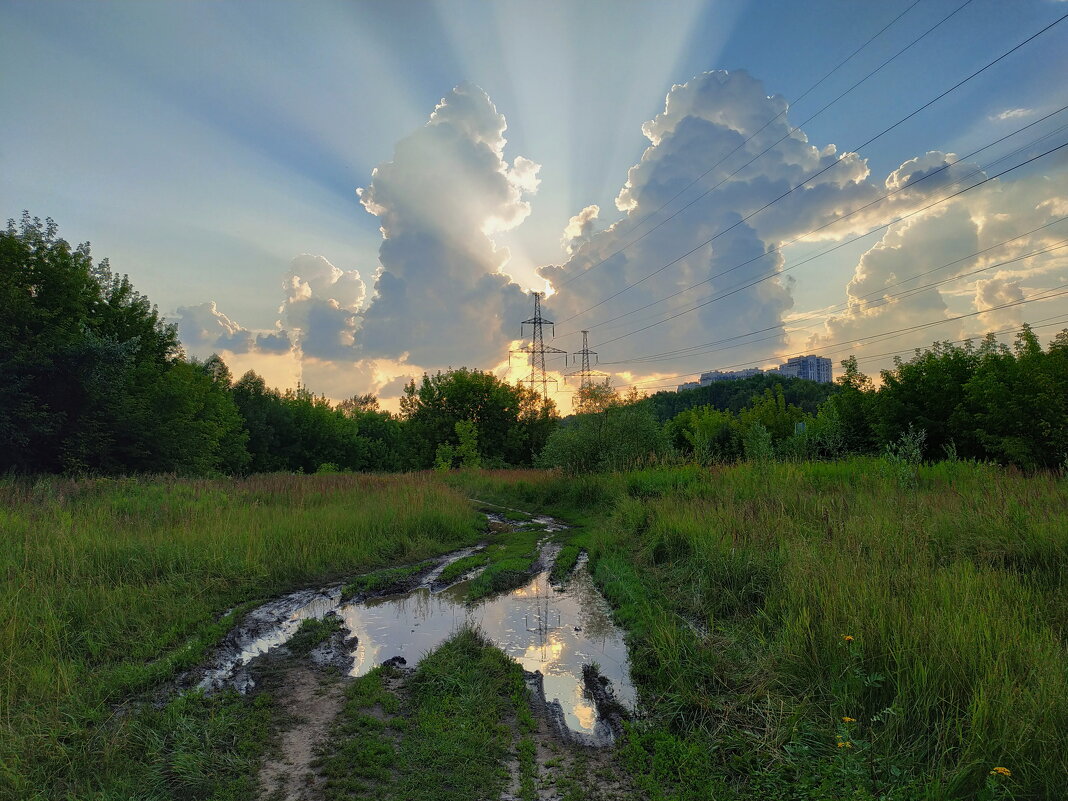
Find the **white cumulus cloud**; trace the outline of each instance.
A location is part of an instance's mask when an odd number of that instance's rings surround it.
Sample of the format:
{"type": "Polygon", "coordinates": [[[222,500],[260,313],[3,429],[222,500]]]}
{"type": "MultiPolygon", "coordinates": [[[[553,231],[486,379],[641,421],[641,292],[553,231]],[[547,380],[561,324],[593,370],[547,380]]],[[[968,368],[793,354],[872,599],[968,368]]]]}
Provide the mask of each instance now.
{"type": "Polygon", "coordinates": [[[1026,108],[1013,108],[1011,109],[1006,109],[996,114],[992,115],[989,119],[1001,121],[1024,118],[1032,116],[1036,113],[1034,109],[1026,108]]]}
{"type": "Polygon", "coordinates": [[[358,270],[341,270],[321,255],[302,254],[293,260],[283,285],[287,295],[280,310],[281,324],[299,344],[303,355],[323,359],[352,359],[356,357],[354,346],[360,311],[366,296],[366,288],[358,270]]]}
{"type": "Polygon", "coordinates": [[[374,169],[370,186],[358,191],[365,209],[379,218],[383,239],[379,254],[381,268],[374,287],[374,297],[363,315],[356,341],[361,357],[395,359],[428,368],[465,365],[478,367],[498,362],[528,309],[529,298],[507,275],[508,250],[496,246],[491,235],[517,226],[531,213],[527,196],[537,189],[538,164],[520,156],[509,163],[504,156],[506,122],[485,93],[476,86],[463,83],[442,99],[425,125],[397,143],[393,160],[374,169]]]}
{"type": "Polygon", "coordinates": [[[214,300],[193,306],[181,307],[177,308],[176,321],[180,340],[187,349],[195,355],[203,355],[215,351],[230,351],[236,353],[245,353],[254,347],[255,341],[252,333],[219,311],[214,300]]]}

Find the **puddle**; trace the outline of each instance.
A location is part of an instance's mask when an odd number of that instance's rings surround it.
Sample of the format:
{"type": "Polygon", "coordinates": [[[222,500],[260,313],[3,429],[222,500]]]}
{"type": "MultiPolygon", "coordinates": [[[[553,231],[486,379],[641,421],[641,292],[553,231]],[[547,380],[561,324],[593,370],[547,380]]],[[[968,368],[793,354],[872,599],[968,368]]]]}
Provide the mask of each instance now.
{"type": "Polygon", "coordinates": [[[404,595],[380,598],[365,603],[340,606],[338,613],[351,633],[358,639],[351,676],[363,675],[387,659],[401,655],[412,666],[426,653],[438,647],[465,623],[473,625],[526,670],[542,672],[546,701],[559,701],[568,727],[577,732],[599,735],[598,716],[593,703],[582,690],[582,665],[596,662],[610,682],[617,700],[630,709],[635,705],[635,692],[631,683],[622,632],[613,625],[608,608],[585,569],[579,568],[562,592],[550,586],[547,573],[540,573],[525,586],[470,607],[463,605],[462,583],[436,594],[424,588],[404,595]]]}
{"type": "MultiPolygon", "coordinates": [[[[604,744],[613,740],[608,723],[599,717],[593,701],[583,690],[583,664],[597,663],[619,703],[633,710],[636,700],[630,677],[624,636],[611,620],[609,608],[587,572],[583,555],[566,587],[554,588],[548,581],[548,569],[559,544],[543,542],[537,573],[525,586],[468,607],[464,602],[464,582],[440,589],[434,586],[445,566],[478,550],[475,546],[448,555],[422,578],[421,586],[403,594],[342,603],[340,587],[295,592],[254,609],[224,640],[213,662],[201,673],[198,688],[210,691],[229,686],[246,693],[255,683],[246,666],[256,657],[289,640],[303,620],[337,613],[348,632],[345,637],[355,636],[350,676],[362,676],[388,659],[401,656],[410,668],[466,624],[477,627],[486,637],[529,672],[539,672],[546,702],[555,708],[569,729],[590,744],[604,744]]],[[[533,519],[547,534],[567,527],[546,516],[533,519]]]]}

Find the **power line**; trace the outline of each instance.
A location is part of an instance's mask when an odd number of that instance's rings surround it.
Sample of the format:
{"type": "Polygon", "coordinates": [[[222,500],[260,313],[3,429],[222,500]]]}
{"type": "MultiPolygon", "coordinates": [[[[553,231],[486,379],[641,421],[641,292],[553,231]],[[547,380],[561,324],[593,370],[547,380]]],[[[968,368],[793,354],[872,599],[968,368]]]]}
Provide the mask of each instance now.
{"type": "MultiPolygon", "coordinates": [[[[782,116],[852,59],[918,4],[921,0],[914,1],[831,70],[813,84],[784,109],[771,118],[708,169],[676,193],[666,201],[633,224],[632,230],[636,230],[647,221],[662,211],[674,201],[703,179],[782,116]]],[[[892,61],[970,3],[972,0],[967,1],[938,23],[893,56],[822,108],[814,115],[788,132],[788,136],[813,119],[892,61]]],[[[615,252],[561,283],[560,288],[583,276],[621,252],[653,231],[655,227],[628,243],[615,252]]],[[[763,155],[784,140],[780,139],[758,155],[763,155]]],[[[692,204],[688,204],[671,215],[673,217],[692,204]]]]}
{"type": "MultiPolygon", "coordinates": [[[[1008,333],[1016,333],[1025,330],[1025,326],[1033,330],[1038,330],[1068,323],[1068,315],[1059,314],[1044,318],[1040,318],[1032,324],[990,332],[983,336],[988,336],[992,335],[996,336],[1008,333]],[[1051,319],[1055,322],[1044,322],[1051,319]]],[[[916,352],[922,349],[918,347],[914,347],[858,357],[856,361],[861,362],[871,361],[875,359],[916,352]]],[[[678,387],[676,383],[647,387],[643,389],[665,389],[678,387]]],[[[959,344],[975,340],[974,336],[948,342],[950,344],[959,344]]],[[[845,347],[835,353],[835,355],[849,351],[851,347],[845,347]]],[[[623,389],[639,386],[639,384],[625,385],[618,388],[623,389]]],[[[676,377],[683,377],[693,375],[688,373],[676,377]]],[[[666,378],[659,378],[655,381],[666,380],[666,378]]]]}
{"type": "MultiPolygon", "coordinates": [[[[671,294],[623,313],[592,324],[590,328],[600,327],[677,297],[727,274],[783,250],[791,245],[859,213],[906,189],[912,189],[917,185],[970,158],[1068,109],[1066,105],[957,159],[921,176],[917,179],[888,192],[856,209],[749,259],[692,284],[671,294]]],[[[787,272],[843,248],[854,244],[864,238],[906,219],[906,215],[805,258],[785,270],[773,272],[768,278],[787,272]]],[[[959,185],[969,178],[986,170],[1034,146],[1040,142],[1066,129],[1068,125],[1062,125],[1001,157],[958,178],[953,185],[959,185]]],[[[691,251],[671,263],[676,263],[696,251],[691,251]]],[[[563,337],[573,332],[566,332],[563,337]]],[[[702,243],[698,249],[706,244],[702,243]]]]}
{"type": "MultiPolygon", "coordinates": [[[[720,369],[730,369],[760,364],[766,361],[805,355],[841,346],[852,347],[856,343],[861,343],[867,340],[875,340],[880,341],[884,338],[889,338],[938,325],[957,321],[992,312],[1068,295],[1068,282],[1049,289],[1038,291],[1045,294],[1007,303],[981,310],[950,317],[946,317],[897,329],[859,337],[853,337],[847,340],[807,349],[803,352],[792,353],[785,356],[770,355],[763,358],[726,366],[720,369]]],[[[694,375],[694,370],[685,373],[661,377],[627,385],[635,387],[672,378],[682,378],[694,375]]]]}
{"type": "MultiPolygon", "coordinates": [[[[1009,56],[1061,22],[1068,18],[1068,12],[1014,46],[938,95],[917,108],[899,120],[858,146],[849,149],[846,153],[858,152],[887,134],[1009,56]]],[[[673,261],[585,309],[563,320],[565,322],[586,313],[654,276],[732,230],[829,170],[842,163],[843,157],[838,159],[807,177],[805,180],[738,220],[683,256],[673,261]]],[[[692,201],[690,205],[713,191],[714,187],[692,201]]],[[[648,232],[668,221],[668,217],[648,232]]]]}
{"type": "MultiPolygon", "coordinates": [[[[678,313],[669,316],[659,321],[598,343],[598,346],[614,342],[652,328],[723,299],[764,281],[782,274],[802,265],[800,263],[787,269],[764,276],[749,283],[732,289],[678,313]]],[[[884,227],[888,226],[926,210],[945,201],[964,193],[1026,165],[1060,150],[1068,146],[1067,142],[987,178],[971,186],[954,193],[900,218],[884,227]]]]}
{"type": "MultiPolygon", "coordinates": [[[[804,322],[810,320],[822,321],[829,315],[848,308],[852,302],[877,295],[883,295],[881,302],[868,304],[868,308],[877,308],[899,297],[909,297],[925,289],[953,282],[1046,253],[1068,247],[1068,238],[1058,244],[986,266],[968,273],[957,275],[897,293],[885,295],[885,290],[917,279],[958,263],[971,259],[1042,229],[1067,220],[1067,216],[1038,228],[930,270],[890,284],[814,315],[790,322],[804,322]]],[[[692,357],[777,338],[779,334],[763,339],[705,351],[699,349],[771,331],[775,331],[782,327],[781,323],[770,327],[695,346],[613,362],[604,362],[608,365],[633,364],[639,362],[666,361],[692,357]]],[[[805,330],[811,326],[791,327],[791,331],[805,330]]]]}

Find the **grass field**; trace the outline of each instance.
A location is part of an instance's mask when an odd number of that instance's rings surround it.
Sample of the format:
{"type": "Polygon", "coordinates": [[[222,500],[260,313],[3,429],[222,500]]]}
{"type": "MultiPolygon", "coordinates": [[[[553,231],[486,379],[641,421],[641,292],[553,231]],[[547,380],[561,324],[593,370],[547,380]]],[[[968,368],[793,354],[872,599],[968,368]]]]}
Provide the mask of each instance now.
{"type": "MultiPolygon", "coordinates": [[[[908,473],[879,459],[835,463],[742,465],[711,470],[677,467],[571,479],[542,471],[475,471],[439,476],[273,476],[217,481],[144,480],[0,481],[0,799],[243,799],[255,796],[255,771],[275,723],[271,697],[153,695],[180,671],[197,663],[252,602],[301,586],[407,565],[484,538],[469,496],[564,518],[582,527],[567,532],[566,563],[586,548],[591,570],[628,632],[634,678],[646,715],[630,725],[620,756],[633,785],[651,799],[945,800],[1061,799],[1068,771],[1068,480],[966,463],[942,463],[908,473]],[[129,704],[149,696],[161,704],[129,704]]],[[[450,644],[423,667],[406,700],[405,726],[438,726],[444,708],[487,730],[519,714],[516,678],[498,653],[467,636],[450,644]],[[473,697],[494,699],[483,721],[473,697]],[[437,703],[446,690],[468,701],[437,703]]],[[[532,558],[536,534],[519,529],[462,566],[490,563],[480,590],[510,585],[532,558]]],[[[459,749],[435,769],[487,756],[484,777],[496,776],[502,756],[460,734],[449,741],[459,749]]],[[[393,764],[386,787],[432,799],[434,788],[393,764]]],[[[357,724],[376,692],[371,679],[353,686],[348,723],[357,724]]],[[[406,729],[395,758],[405,762],[430,748],[416,729],[406,729]]],[[[366,792],[343,782],[344,766],[331,762],[338,798],[366,792]]],[[[365,575],[353,589],[398,577],[393,570],[365,575]]],[[[330,634],[308,629],[309,645],[330,634]]],[[[520,731],[515,758],[527,761],[520,731]]]]}
{"type": "Polygon", "coordinates": [[[1063,798],[1068,765],[1068,480],[1048,475],[1027,476],[990,466],[949,462],[923,468],[908,478],[878,459],[835,463],[743,465],[711,471],[678,467],[572,480],[536,470],[457,475],[453,480],[478,497],[578,519],[588,525],[577,541],[590,550],[592,570],[629,633],[634,676],[649,718],[631,727],[625,755],[636,780],[653,799],[924,799],[1063,798]]]}
{"type": "MultiPolygon", "coordinates": [[[[347,690],[347,704],[335,724],[330,749],[321,764],[327,778],[325,796],[328,801],[351,799],[470,801],[474,799],[498,799],[509,775],[502,765],[514,747],[521,754],[533,744],[530,735],[535,726],[520,667],[469,629],[461,631],[421,662],[414,674],[404,676],[398,689],[397,672],[381,667],[356,680],[347,690]]],[[[520,757],[521,787],[532,789],[534,764],[520,757]]],[[[521,798],[533,800],[536,796],[521,790],[521,798]]]]}
{"type": "Polygon", "coordinates": [[[266,738],[266,710],[225,697],[208,701],[177,699],[160,709],[140,708],[127,714],[120,702],[153,688],[197,662],[235,619],[219,617],[228,609],[299,586],[393,564],[413,562],[478,540],[479,515],[460,494],[425,476],[267,476],[236,480],[112,480],[0,482],[0,787],[0,798],[93,798],[250,797],[248,777],[266,738]]]}

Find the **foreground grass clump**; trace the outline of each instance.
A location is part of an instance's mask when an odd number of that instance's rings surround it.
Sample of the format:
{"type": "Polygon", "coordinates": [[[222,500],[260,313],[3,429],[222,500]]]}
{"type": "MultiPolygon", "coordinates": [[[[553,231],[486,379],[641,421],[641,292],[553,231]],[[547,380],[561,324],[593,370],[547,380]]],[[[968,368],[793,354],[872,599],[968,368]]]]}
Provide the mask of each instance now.
{"type": "Polygon", "coordinates": [[[424,476],[278,475],[235,480],[193,481],[173,479],[0,481],[0,673],[0,798],[92,797],[225,797],[223,777],[241,773],[215,769],[205,755],[246,765],[257,741],[221,735],[198,752],[185,746],[184,731],[212,731],[207,723],[225,716],[234,731],[252,732],[263,713],[240,700],[226,705],[226,716],[211,704],[171,705],[164,717],[116,714],[115,705],[195,664],[238,616],[216,622],[222,610],[302,585],[401,562],[413,562],[478,540],[478,517],[463,496],[424,476]],[[168,753],[189,776],[203,775],[203,781],[168,783],[157,778],[168,753]]]}
{"type": "Polygon", "coordinates": [[[530,579],[538,554],[538,543],[545,533],[539,529],[528,530],[520,528],[503,534],[484,551],[487,561],[485,569],[469,583],[467,591],[467,601],[472,602],[491,595],[504,592],[523,585],[530,579]]]}
{"type": "Polygon", "coordinates": [[[488,563],[491,557],[484,552],[478,552],[468,556],[460,558],[446,566],[442,571],[439,577],[439,581],[443,584],[450,584],[470,572],[488,563]]]}
{"type": "Polygon", "coordinates": [[[557,555],[550,572],[550,581],[555,584],[563,583],[575,568],[582,549],[577,545],[573,544],[566,544],[561,549],[557,555]]]}
{"type": "Polygon", "coordinates": [[[402,584],[413,576],[429,566],[430,562],[422,562],[417,564],[393,568],[384,568],[369,574],[357,577],[342,587],[342,599],[346,600],[365,593],[377,593],[402,584]]]}
{"type": "Polygon", "coordinates": [[[332,732],[329,749],[319,765],[327,778],[325,797],[330,801],[354,799],[468,801],[499,798],[509,775],[504,763],[516,739],[524,785],[533,789],[533,741],[528,734],[535,728],[520,667],[470,629],[464,629],[421,661],[414,674],[401,677],[393,668],[381,667],[355,681],[348,691],[348,701],[332,732]]]}
{"type": "MultiPolygon", "coordinates": [[[[900,482],[880,459],[858,459],[835,463],[741,465],[709,471],[686,467],[583,478],[582,492],[608,514],[580,537],[590,554],[592,572],[629,632],[633,674],[650,718],[631,727],[625,754],[636,781],[653,799],[742,798],[791,799],[1061,799],[1068,765],[1068,482],[1053,475],[1025,475],[991,466],[957,462],[921,467],[909,483],[900,482]]],[[[468,490],[518,505],[549,502],[538,511],[559,511],[575,503],[577,491],[564,476],[501,473],[471,477],[468,490]]]]}

